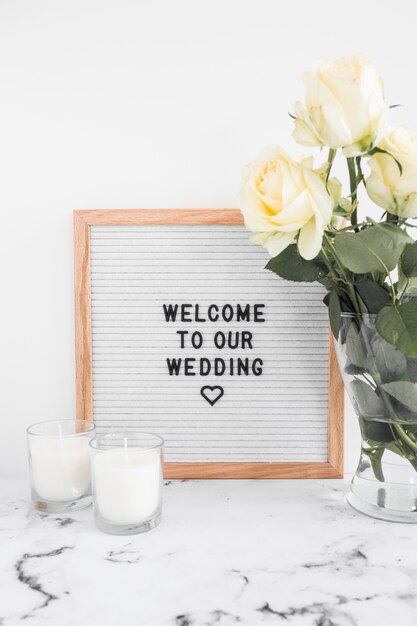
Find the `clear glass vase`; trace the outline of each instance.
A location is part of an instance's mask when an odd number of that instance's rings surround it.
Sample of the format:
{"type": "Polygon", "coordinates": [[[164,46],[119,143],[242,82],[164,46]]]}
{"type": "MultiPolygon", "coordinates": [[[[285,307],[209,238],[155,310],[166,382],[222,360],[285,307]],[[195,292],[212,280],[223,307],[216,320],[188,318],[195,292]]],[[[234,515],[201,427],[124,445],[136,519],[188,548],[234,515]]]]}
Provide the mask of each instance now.
{"type": "Polygon", "coordinates": [[[389,521],[417,523],[417,359],[409,358],[381,338],[375,327],[375,315],[355,315],[343,313],[336,349],[339,365],[349,397],[359,418],[362,442],[359,464],[351,483],[348,501],[355,509],[370,516],[389,521]]]}

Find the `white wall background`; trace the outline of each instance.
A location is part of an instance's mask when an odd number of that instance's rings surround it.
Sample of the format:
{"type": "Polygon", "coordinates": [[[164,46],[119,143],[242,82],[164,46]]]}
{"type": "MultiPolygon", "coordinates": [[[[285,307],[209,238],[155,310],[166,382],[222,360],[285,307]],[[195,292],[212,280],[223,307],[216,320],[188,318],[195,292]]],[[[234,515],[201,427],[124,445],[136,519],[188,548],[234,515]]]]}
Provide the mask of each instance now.
{"type": "MultiPolygon", "coordinates": [[[[26,469],[25,428],[37,420],[74,417],[72,208],[157,207],[234,207],[242,167],[264,144],[272,141],[297,150],[291,139],[291,121],[287,113],[303,91],[298,76],[318,58],[359,52],[373,58],[384,77],[388,102],[405,104],[394,112],[396,123],[417,124],[415,33],[416,6],[408,0],[350,0],[349,4],[325,0],[290,2],[265,0],[0,0],[0,186],[1,400],[0,473],[24,473],[26,469]]],[[[358,452],[356,422],[348,404],[347,417],[347,470],[353,470],[358,452]]]]}

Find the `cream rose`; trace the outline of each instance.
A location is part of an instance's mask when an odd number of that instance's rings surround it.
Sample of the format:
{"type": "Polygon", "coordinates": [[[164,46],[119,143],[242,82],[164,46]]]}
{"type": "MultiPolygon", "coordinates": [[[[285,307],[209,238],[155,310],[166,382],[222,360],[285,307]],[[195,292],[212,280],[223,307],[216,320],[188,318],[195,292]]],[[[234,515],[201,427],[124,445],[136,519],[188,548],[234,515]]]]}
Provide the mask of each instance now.
{"type": "Polygon", "coordinates": [[[263,245],[273,257],[277,255],[298,237],[298,250],[307,261],[317,256],[321,247],[324,230],[332,219],[333,202],[320,175],[312,169],[312,158],[298,162],[288,157],[282,149],[276,146],[268,146],[259,155],[257,160],[249,164],[244,172],[244,181],[238,197],[238,202],[244,217],[246,228],[258,234],[251,238],[253,242],[263,245]]]}
{"type": "Polygon", "coordinates": [[[305,106],[300,102],[295,103],[295,127],[292,135],[298,143],[307,146],[326,146],[334,149],[343,148],[345,156],[356,156],[364,153],[377,144],[385,130],[388,117],[388,108],[384,100],[382,82],[373,64],[366,59],[359,57],[349,57],[336,60],[329,60],[318,63],[313,70],[302,77],[306,87],[305,106]]]}
{"type": "Polygon", "coordinates": [[[367,161],[372,173],[366,180],[366,190],[371,199],[377,204],[391,213],[406,218],[412,218],[417,217],[417,131],[398,127],[390,128],[378,147],[390,154],[376,153],[367,161]],[[400,163],[402,170],[402,174],[398,164],[400,163]]]}

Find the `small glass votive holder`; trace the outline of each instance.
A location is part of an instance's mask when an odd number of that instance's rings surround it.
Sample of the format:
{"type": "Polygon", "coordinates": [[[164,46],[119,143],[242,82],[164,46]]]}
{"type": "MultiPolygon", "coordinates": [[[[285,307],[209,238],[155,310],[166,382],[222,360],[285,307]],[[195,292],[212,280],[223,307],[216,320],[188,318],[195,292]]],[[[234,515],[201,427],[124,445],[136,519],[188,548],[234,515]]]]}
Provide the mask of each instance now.
{"type": "Polygon", "coordinates": [[[95,426],[91,421],[83,420],[66,419],[41,422],[30,426],[27,430],[27,437],[29,456],[29,466],[32,503],[34,508],[40,511],[50,513],[61,513],[81,509],[91,504],[91,477],[89,451],[89,443],[94,435],[95,426]]]}
{"type": "Polygon", "coordinates": [[[90,442],[92,481],[92,491],[96,525],[99,530],[112,534],[125,535],[147,532],[159,525],[161,519],[163,472],[163,449],[164,441],[159,435],[131,430],[130,432],[118,432],[100,435],[90,442]]]}

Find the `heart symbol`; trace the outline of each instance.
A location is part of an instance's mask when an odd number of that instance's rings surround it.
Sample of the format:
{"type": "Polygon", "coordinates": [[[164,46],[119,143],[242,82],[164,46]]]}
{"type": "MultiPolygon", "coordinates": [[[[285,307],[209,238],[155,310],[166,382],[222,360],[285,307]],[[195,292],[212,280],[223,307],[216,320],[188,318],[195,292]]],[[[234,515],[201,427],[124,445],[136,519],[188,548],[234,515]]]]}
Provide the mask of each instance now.
{"type": "Polygon", "coordinates": [[[224,395],[224,389],[220,386],[205,386],[200,389],[200,393],[205,400],[212,406],[224,395]]]}

